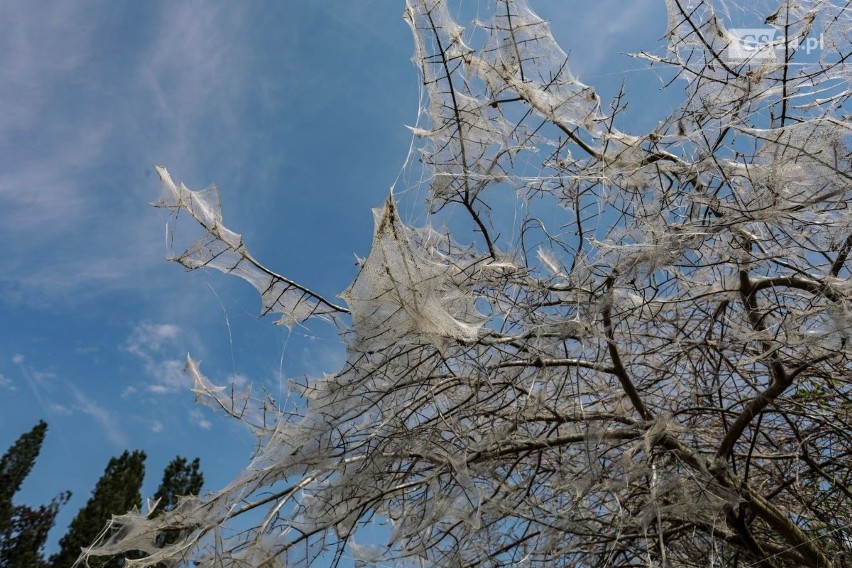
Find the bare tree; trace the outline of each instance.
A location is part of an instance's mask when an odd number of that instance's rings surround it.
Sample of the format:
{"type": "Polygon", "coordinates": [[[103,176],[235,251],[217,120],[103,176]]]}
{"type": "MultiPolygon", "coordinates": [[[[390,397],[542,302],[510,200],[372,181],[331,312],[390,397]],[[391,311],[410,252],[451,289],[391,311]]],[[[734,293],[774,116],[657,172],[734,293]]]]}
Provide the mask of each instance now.
{"type": "Polygon", "coordinates": [[[217,189],[190,191],[159,169],[165,191],[160,206],[189,213],[205,230],[201,238],[176,260],[188,268],[211,267],[245,278],[261,292],[265,312],[280,312],[283,325],[324,318],[339,328],[349,356],[340,372],[293,385],[303,398],[285,409],[250,393],[237,394],[209,383],[192,360],[187,365],[202,399],[247,423],[261,440],[254,460],[231,485],[159,516],[123,515],[91,555],[141,549],[151,555],[132,566],[191,558],[204,566],[283,566],[353,556],[361,562],[463,566],[847,566],[852,548],[852,350],[852,283],[847,262],[852,244],[849,96],[852,9],[842,2],[808,0],[728,6],[706,0],[668,0],[668,49],[634,56],[676,72],[664,95],[684,102],[649,133],[624,133],[615,127],[627,93],[603,107],[595,90],[571,75],[565,53],[525,0],[494,0],[490,19],[462,28],[443,0],[408,0],[405,13],[428,100],[418,136],[433,220],[450,207],[469,217],[469,232],[407,226],[398,215],[393,195],[376,211],[373,247],[339,304],[265,268],[248,253],[240,236],[223,226],[217,189]],[[726,28],[717,12],[748,9],[772,34],[756,44],[726,28]],[[156,534],[178,528],[186,538],[162,548],[155,546],[156,534]],[[231,519],[255,512],[252,530],[229,529],[231,519]],[[506,191],[517,196],[505,224],[506,191]]]}

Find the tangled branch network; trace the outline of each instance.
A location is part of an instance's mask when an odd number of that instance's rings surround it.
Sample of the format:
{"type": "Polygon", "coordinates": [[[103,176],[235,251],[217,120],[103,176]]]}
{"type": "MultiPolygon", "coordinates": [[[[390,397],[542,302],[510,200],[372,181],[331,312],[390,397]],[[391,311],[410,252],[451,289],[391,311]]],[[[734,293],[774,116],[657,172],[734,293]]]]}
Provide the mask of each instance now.
{"type": "Polygon", "coordinates": [[[852,370],[849,337],[852,319],[849,95],[852,10],[843,2],[808,0],[735,5],[707,0],[667,0],[667,46],[633,56],[672,75],[665,92],[682,102],[649,132],[623,132],[615,128],[629,94],[622,91],[605,109],[595,89],[572,75],[566,54],[524,0],[493,0],[486,18],[462,28],[445,0],[408,0],[405,10],[426,100],[414,134],[425,176],[427,220],[453,209],[468,220],[458,231],[404,223],[393,195],[376,211],[372,249],[338,302],[267,269],[248,252],[240,235],[224,226],[216,187],[192,192],[160,169],[164,192],[160,207],[187,213],[204,231],[198,241],[173,259],[190,269],[213,268],[249,281],[285,326],[323,319],[338,328],[349,357],[339,372],[294,383],[299,399],[270,418],[267,401],[212,385],[191,359],[187,365],[200,400],[243,421],[260,440],[254,459],[230,485],[153,517],[136,511],[116,518],[79,563],[138,550],[125,566],[276,567],[356,559],[357,565],[466,566],[711,566],[838,567],[852,565],[852,370]],[[751,12],[776,38],[751,46],[722,22],[730,11],[751,12]],[[502,226],[508,189],[515,195],[511,232],[502,226]],[[809,54],[798,47],[818,36],[820,49],[809,54]],[[163,545],[158,533],[180,535],[163,545]]]}

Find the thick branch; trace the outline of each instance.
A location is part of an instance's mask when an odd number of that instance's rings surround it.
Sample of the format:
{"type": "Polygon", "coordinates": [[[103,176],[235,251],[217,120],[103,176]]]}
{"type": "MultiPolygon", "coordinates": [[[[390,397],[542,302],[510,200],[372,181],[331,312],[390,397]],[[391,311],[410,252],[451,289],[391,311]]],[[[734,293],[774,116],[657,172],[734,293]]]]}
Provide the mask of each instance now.
{"type": "Polygon", "coordinates": [[[607,305],[602,311],[602,317],[607,339],[608,349],[613,365],[613,372],[621,384],[624,391],[627,395],[636,410],[644,420],[652,420],[653,416],[645,406],[622,361],[615,340],[611,317],[611,306],[607,305]]]}

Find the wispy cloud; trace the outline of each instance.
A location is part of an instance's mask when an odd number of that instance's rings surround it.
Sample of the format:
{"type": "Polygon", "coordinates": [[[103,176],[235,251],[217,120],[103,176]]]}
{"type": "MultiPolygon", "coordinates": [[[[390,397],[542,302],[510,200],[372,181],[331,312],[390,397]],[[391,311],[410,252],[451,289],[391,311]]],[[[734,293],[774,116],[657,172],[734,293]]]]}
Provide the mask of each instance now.
{"type": "Polygon", "coordinates": [[[584,3],[569,11],[564,10],[564,2],[558,1],[542,7],[541,16],[548,18],[553,33],[563,50],[571,53],[570,68],[585,83],[591,82],[583,79],[606,72],[623,74],[624,67],[641,67],[640,63],[625,57],[623,53],[637,49],[635,41],[662,37],[665,30],[666,17],[663,5],[652,5],[646,2],[626,3],[620,0],[601,0],[595,3],[584,3]],[[659,28],[659,34],[649,34],[647,30],[659,28]]]}
{"type": "MultiPolygon", "coordinates": [[[[173,324],[156,324],[144,322],[136,326],[123,346],[125,351],[134,355],[143,361],[146,372],[154,381],[146,386],[145,390],[152,394],[162,395],[188,389],[191,385],[191,381],[184,371],[184,360],[175,355],[180,345],[181,335],[181,329],[173,324]]],[[[124,393],[129,393],[127,388],[124,393]]]]}
{"type": "MultiPolygon", "coordinates": [[[[0,262],[0,284],[4,284],[6,300],[27,301],[39,268],[65,257],[69,251],[59,239],[77,230],[91,214],[94,197],[87,174],[103,153],[111,127],[106,120],[89,121],[79,112],[64,113],[63,108],[79,103],[74,96],[82,77],[86,76],[98,27],[103,18],[95,3],[84,1],[52,5],[48,11],[32,9],[27,3],[9,2],[0,4],[0,20],[14,23],[0,37],[0,105],[6,112],[0,113],[0,153],[3,163],[0,179],[0,238],[17,243],[15,247],[9,247],[0,262]]],[[[60,283],[64,280],[53,272],[51,282],[60,283]]]]}
{"type": "Polygon", "coordinates": [[[0,372],[0,389],[11,390],[9,391],[14,391],[18,390],[17,387],[12,380],[8,378],[0,372]]]}
{"type": "Polygon", "coordinates": [[[244,79],[250,35],[245,33],[244,8],[238,4],[201,5],[197,3],[152,6],[146,13],[153,34],[133,34],[117,49],[104,49],[104,41],[115,36],[116,17],[128,17],[123,11],[107,16],[100,3],[85,1],[53,5],[47,14],[20,2],[0,3],[0,21],[16,22],[0,40],[0,106],[10,112],[0,113],[0,239],[15,243],[0,260],[0,300],[43,307],[97,301],[107,292],[144,292],[152,287],[151,268],[162,264],[164,248],[159,220],[145,205],[156,196],[156,182],[144,172],[155,162],[166,161],[193,174],[199,135],[208,126],[223,132],[221,146],[244,134],[236,113],[243,93],[250,92],[244,79]]]}
{"type": "MultiPolygon", "coordinates": [[[[99,424],[106,438],[118,447],[127,446],[127,437],[121,429],[120,422],[114,413],[99,404],[90,396],[71,382],[61,379],[54,371],[34,368],[23,354],[17,353],[12,356],[12,360],[31,391],[42,411],[49,417],[68,417],[78,413],[88,416],[99,424]]],[[[8,381],[4,376],[0,374],[0,388],[2,388],[4,379],[8,381]]]]}
{"type": "Polygon", "coordinates": [[[7,26],[0,36],[0,76],[4,77],[0,85],[0,101],[5,109],[15,111],[0,113],[0,132],[7,132],[16,128],[28,128],[37,117],[44,104],[52,86],[58,81],[79,69],[89,58],[93,27],[98,21],[98,8],[94,2],[53,3],[48,11],[35,9],[27,2],[5,2],[0,5],[0,21],[15,22],[15,26],[7,26]]]}
{"type": "Polygon", "coordinates": [[[174,4],[160,15],[156,25],[157,33],[150,45],[144,62],[136,71],[135,81],[146,94],[150,112],[159,136],[165,135],[159,149],[163,154],[158,158],[195,176],[197,149],[196,133],[208,123],[216,124],[220,131],[228,131],[230,136],[244,135],[239,127],[238,111],[247,86],[245,79],[250,59],[246,31],[246,13],[240,3],[205,4],[203,9],[193,2],[174,4]]]}
{"type": "Polygon", "coordinates": [[[193,423],[197,426],[203,429],[207,430],[211,429],[213,425],[211,421],[207,419],[203,412],[197,408],[190,411],[190,418],[193,423]]]}
{"type": "Polygon", "coordinates": [[[136,326],[133,330],[125,345],[127,351],[143,358],[148,357],[150,352],[157,351],[161,351],[164,345],[173,343],[180,335],[180,329],[177,325],[171,324],[156,324],[144,322],[136,326]]]}
{"type": "Polygon", "coordinates": [[[51,410],[47,394],[51,385],[45,383],[44,378],[56,376],[51,372],[35,370],[32,366],[26,363],[26,358],[22,353],[17,353],[10,357],[29,388],[42,411],[49,414],[51,410]]]}
{"type": "Polygon", "coordinates": [[[40,383],[44,383],[46,381],[53,379],[57,377],[56,373],[49,371],[33,371],[33,379],[40,383]]]}
{"type": "Polygon", "coordinates": [[[68,387],[72,394],[74,401],[71,409],[81,412],[95,420],[101,427],[104,434],[112,443],[119,447],[127,447],[128,441],[126,436],[120,427],[119,422],[115,416],[108,410],[101,406],[75,386],[69,383],[68,387]]]}
{"type": "Polygon", "coordinates": [[[74,412],[65,405],[58,403],[50,403],[48,409],[54,414],[59,415],[63,415],[67,416],[72,414],[74,412]]]}
{"type": "Polygon", "coordinates": [[[240,373],[234,373],[227,376],[227,380],[225,384],[232,385],[236,388],[243,388],[251,382],[244,374],[240,373]]]}

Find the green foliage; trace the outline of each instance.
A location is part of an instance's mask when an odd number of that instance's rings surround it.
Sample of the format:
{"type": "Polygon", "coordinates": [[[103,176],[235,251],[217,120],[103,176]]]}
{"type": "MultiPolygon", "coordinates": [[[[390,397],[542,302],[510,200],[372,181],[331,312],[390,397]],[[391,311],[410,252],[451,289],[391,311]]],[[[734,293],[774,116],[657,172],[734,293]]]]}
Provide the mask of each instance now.
{"type": "Polygon", "coordinates": [[[32,469],[39,453],[47,430],[47,423],[40,421],[30,432],[23,434],[7,451],[0,459],[0,568],[38,568],[45,565],[41,552],[59,509],[70,497],[70,492],[65,492],[53,499],[49,505],[43,505],[36,508],[14,504],[13,498],[32,469]]]}
{"type": "MultiPolygon", "coordinates": [[[[71,492],[63,492],[46,505],[35,508],[14,503],[13,498],[32,469],[39,454],[47,429],[47,424],[41,420],[31,431],[24,434],[12,445],[0,459],[0,568],[70,568],[76,561],[82,548],[92,545],[114,515],[123,513],[141,506],[141,493],[146,455],[143,451],[125,452],[111,459],[86,504],[77,514],[59,543],[60,550],[46,562],[41,552],[59,510],[70,498],[71,492]]],[[[154,516],[173,510],[180,496],[199,494],[204,481],[198,457],[191,462],[177,455],[165,468],[161,483],[154,496],[159,502],[154,516]]],[[[100,559],[90,559],[89,565],[93,567],[118,568],[126,563],[120,556],[100,559]]],[[[174,541],[180,535],[165,530],[158,539],[161,546],[174,541]]],[[[139,557],[139,554],[130,553],[127,558],[139,557]]]]}
{"type": "Polygon", "coordinates": [[[177,501],[178,496],[197,495],[200,491],[204,481],[203,475],[200,471],[200,461],[198,457],[190,463],[184,457],[178,456],[170,462],[164,471],[162,482],[154,496],[159,502],[154,514],[156,516],[173,509],[177,501]]]}
{"type": "MultiPolygon", "coordinates": [[[[198,495],[203,485],[204,477],[200,470],[200,460],[196,457],[190,464],[184,457],[178,456],[165,468],[161,484],[153,497],[159,502],[152,516],[159,516],[174,509],[180,496],[198,495]]],[[[161,547],[178,541],[184,532],[180,530],[165,530],[157,535],[157,545],[161,547]]],[[[167,564],[158,564],[158,568],[167,568],[167,564]]]]}
{"type": "Polygon", "coordinates": [[[59,509],[66,503],[71,496],[71,492],[63,492],[51,501],[50,505],[44,505],[34,508],[24,505],[19,505],[15,507],[11,523],[5,533],[0,536],[0,567],[7,568],[36,568],[47,567],[41,552],[49,532],[53,526],[59,509]]]}
{"type": "MultiPolygon", "coordinates": [[[[144,477],[144,462],[147,456],[143,451],[125,452],[120,456],[111,459],[87,503],[78,513],[72,521],[66,534],[59,542],[60,550],[50,558],[51,568],[69,568],[77,559],[82,548],[90,546],[104,529],[105,523],[115,514],[120,514],[141,506],[141,487],[144,477]]],[[[120,567],[125,561],[121,558],[109,558],[100,561],[92,559],[89,565],[107,568],[120,567]]]]}
{"type": "Polygon", "coordinates": [[[20,488],[24,480],[31,470],[40,451],[47,429],[47,425],[44,421],[41,421],[29,432],[21,436],[7,451],[0,459],[0,533],[4,532],[11,523],[14,509],[13,497],[20,488]]]}

